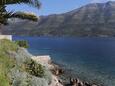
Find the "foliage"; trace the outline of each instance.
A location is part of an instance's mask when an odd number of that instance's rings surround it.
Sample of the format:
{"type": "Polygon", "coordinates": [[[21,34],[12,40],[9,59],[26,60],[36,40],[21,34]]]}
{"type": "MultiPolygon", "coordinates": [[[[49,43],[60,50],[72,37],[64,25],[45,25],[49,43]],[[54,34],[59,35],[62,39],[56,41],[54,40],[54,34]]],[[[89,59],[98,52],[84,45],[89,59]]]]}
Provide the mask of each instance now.
{"type": "Polygon", "coordinates": [[[13,59],[8,56],[8,54],[6,54],[6,50],[8,50],[15,51],[17,48],[17,46],[12,42],[8,40],[0,40],[0,86],[10,86],[9,82],[10,84],[10,81],[7,75],[11,68],[13,68],[15,65],[15,59],[13,59]]]}
{"type": "Polygon", "coordinates": [[[28,55],[26,51],[23,51],[26,49],[20,48],[19,47],[15,42],[12,42],[8,40],[4,39],[5,40],[0,40],[0,86],[18,86],[16,85],[23,86],[48,86],[48,83],[50,83],[52,79],[51,76],[52,78],[50,71],[48,70],[43,66],[30,58],[31,56],[28,55]],[[20,66],[18,63],[19,59],[18,61],[19,58],[22,63],[20,66]]]}
{"type": "Polygon", "coordinates": [[[44,67],[40,64],[39,64],[32,60],[25,62],[25,70],[32,75],[33,75],[37,77],[43,77],[45,72],[44,69],[44,67]]]}
{"type": "Polygon", "coordinates": [[[9,40],[5,39],[1,40],[0,41],[0,51],[6,52],[7,51],[16,51],[18,48],[17,44],[16,44],[13,42],[9,40]]]}
{"type": "Polygon", "coordinates": [[[22,12],[18,12],[14,14],[13,13],[12,17],[21,18],[22,19],[26,19],[34,21],[37,21],[38,19],[38,17],[33,14],[29,13],[22,12]]]}
{"type": "Polygon", "coordinates": [[[28,48],[29,46],[27,41],[25,40],[19,40],[14,42],[18,45],[20,46],[18,47],[21,47],[28,48]]]}
{"type": "Polygon", "coordinates": [[[7,19],[10,18],[14,17],[17,18],[27,19],[35,21],[37,20],[37,18],[34,14],[28,15],[27,13],[23,13],[22,11],[21,15],[19,12],[10,12],[6,11],[6,9],[7,5],[14,4],[18,4],[22,3],[34,6],[34,7],[38,7],[39,9],[40,5],[40,2],[37,0],[1,0],[0,3],[0,23],[3,24],[7,24],[7,19]],[[24,15],[24,16],[23,17],[23,15],[24,15]]]}

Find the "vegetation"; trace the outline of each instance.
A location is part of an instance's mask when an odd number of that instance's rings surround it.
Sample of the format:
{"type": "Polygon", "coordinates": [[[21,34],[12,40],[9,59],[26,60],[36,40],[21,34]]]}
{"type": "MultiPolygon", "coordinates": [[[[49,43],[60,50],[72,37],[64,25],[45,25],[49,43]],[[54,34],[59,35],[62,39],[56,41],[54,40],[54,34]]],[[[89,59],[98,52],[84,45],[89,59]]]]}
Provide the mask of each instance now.
{"type": "Polygon", "coordinates": [[[29,46],[27,41],[25,40],[19,40],[14,42],[18,45],[20,46],[18,47],[21,47],[28,48],[29,46]]]}
{"type": "Polygon", "coordinates": [[[8,54],[6,54],[8,50],[9,51],[16,51],[18,46],[14,45],[16,44],[8,40],[0,40],[0,86],[9,86],[9,83],[10,81],[7,75],[11,68],[13,68],[15,65],[15,60],[11,58],[10,58],[8,54]]]}
{"type": "Polygon", "coordinates": [[[43,77],[45,72],[43,66],[40,64],[39,64],[32,60],[25,62],[25,70],[32,75],[36,76],[37,77],[43,77]]]}
{"type": "Polygon", "coordinates": [[[1,52],[12,51],[16,51],[18,48],[17,44],[13,42],[9,41],[11,40],[4,39],[2,40],[0,40],[0,50],[1,52]]]}
{"type": "Polygon", "coordinates": [[[18,12],[14,14],[13,13],[13,17],[24,19],[32,20],[33,21],[37,21],[38,19],[38,17],[31,13],[28,13],[24,12],[26,13],[22,12],[18,12]]]}
{"type": "MultiPolygon", "coordinates": [[[[8,40],[4,39],[5,40],[0,40],[0,86],[38,86],[36,85],[43,86],[48,86],[48,83],[51,82],[51,75],[49,71],[50,70],[48,70],[40,64],[31,59],[31,55],[28,52],[27,53],[25,49],[19,47],[21,47],[28,48],[28,44],[27,41],[21,40],[23,41],[10,42],[12,41],[8,40]],[[20,64],[21,62],[21,66],[20,64]]],[[[16,18],[27,19],[31,20],[36,21],[38,20],[37,16],[36,16],[33,14],[22,12],[10,12],[6,11],[6,6],[12,4],[18,4],[22,3],[31,5],[38,8],[40,7],[40,4],[38,0],[1,0],[0,3],[0,27],[2,23],[3,25],[7,24],[7,20],[10,18],[16,18]]]]}
{"type": "Polygon", "coordinates": [[[7,5],[16,4],[24,3],[25,4],[31,5],[38,8],[40,7],[40,2],[37,0],[1,0],[0,3],[0,23],[3,24],[7,24],[7,19],[10,18],[15,18],[13,17],[18,18],[27,19],[35,21],[37,21],[37,17],[33,14],[30,15],[29,13],[19,12],[8,12],[6,9],[7,5]]]}
{"type": "Polygon", "coordinates": [[[45,67],[31,59],[31,54],[29,57],[29,54],[25,51],[24,50],[26,49],[20,48],[17,44],[17,43],[9,41],[10,40],[3,39],[5,40],[0,40],[0,86],[17,86],[17,84],[21,86],[23,85],[24,86],[33,85],[33,83],[36,84],[38,84],[39,82],[41,86],[48,86],[46,85],[41,85],[41,84],[47,84],[46,83],[48,80],[48,83],[51,82],[51,75],[49,71],[48,73],[49,69],[48,71],[45,67]],[[34,79],[37,79],[38,81],[38,82],[34,82],[34,79]],[[41,83],[42,79],[44,83],[41,83]],[[25,83],[29,85],[27,85],[23,84],[25,83]]]}

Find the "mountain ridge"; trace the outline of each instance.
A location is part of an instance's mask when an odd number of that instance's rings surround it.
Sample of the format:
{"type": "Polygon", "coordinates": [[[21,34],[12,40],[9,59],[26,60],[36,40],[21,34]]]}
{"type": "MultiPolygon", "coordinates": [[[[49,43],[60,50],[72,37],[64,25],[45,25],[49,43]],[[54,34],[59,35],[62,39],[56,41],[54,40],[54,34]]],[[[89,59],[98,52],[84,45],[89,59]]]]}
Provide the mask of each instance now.
{"type": "Polygon", "coordinates": [[[92,3],[81,7],[77,9],[75,9],[69,12],[60,14],[54,14],[46,16],[40,16],[40,18],[38,22],[36,23],[34,23],[30,21],[23,21],[16,23],[9,24],[9,26],[6,26],[4,30],[3,31],[4,34],[25,35],[26,32],[26,35],[37,36],[92,36],[90,37],[95,36],[114,36],[115,32],[115,24],[114,26],[115,20],[115,1],[110,1],[106,3],[92,3]]]}

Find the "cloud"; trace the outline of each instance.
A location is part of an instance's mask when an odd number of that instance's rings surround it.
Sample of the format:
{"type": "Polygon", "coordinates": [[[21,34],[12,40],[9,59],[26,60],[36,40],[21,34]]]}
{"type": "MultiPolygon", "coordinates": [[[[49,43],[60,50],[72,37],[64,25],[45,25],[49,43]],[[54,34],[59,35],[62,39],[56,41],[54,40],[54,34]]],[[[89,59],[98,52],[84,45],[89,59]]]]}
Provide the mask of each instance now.
{"type": "Polygon", "coordinates": [[[115,0],[91,0],[91,3],[102,2],[113,1],[115,1],[115,0]]]}

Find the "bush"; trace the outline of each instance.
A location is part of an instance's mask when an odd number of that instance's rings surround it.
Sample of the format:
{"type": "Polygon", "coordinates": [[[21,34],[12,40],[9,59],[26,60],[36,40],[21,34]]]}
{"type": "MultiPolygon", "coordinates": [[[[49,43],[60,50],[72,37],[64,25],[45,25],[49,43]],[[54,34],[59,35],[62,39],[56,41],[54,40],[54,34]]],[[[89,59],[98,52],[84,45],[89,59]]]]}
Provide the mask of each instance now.
{"type": "Polygon", "coordinates": [[[21,47],[28,48],[29,46],[27,41],[25,40],[19,40],[14,42],[18,45],[20,46],[18,47],[21,47]]]}
{"type": "Polygon", "coordinates": [[[39,64],[32,60],[25,62],[25,69],[28,73],[37,77],[43,77],[45,72],[44,67],[40,64],[39,64]]]}

